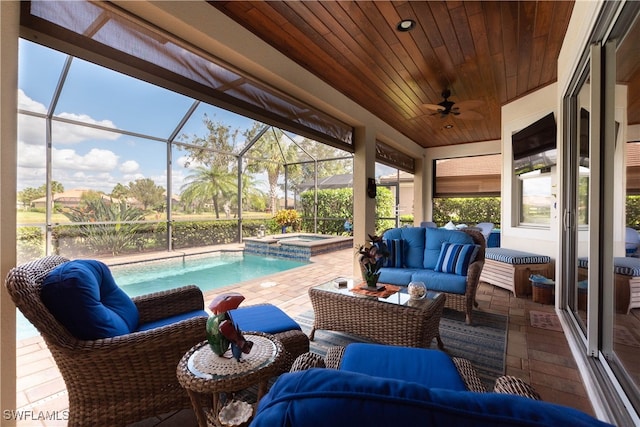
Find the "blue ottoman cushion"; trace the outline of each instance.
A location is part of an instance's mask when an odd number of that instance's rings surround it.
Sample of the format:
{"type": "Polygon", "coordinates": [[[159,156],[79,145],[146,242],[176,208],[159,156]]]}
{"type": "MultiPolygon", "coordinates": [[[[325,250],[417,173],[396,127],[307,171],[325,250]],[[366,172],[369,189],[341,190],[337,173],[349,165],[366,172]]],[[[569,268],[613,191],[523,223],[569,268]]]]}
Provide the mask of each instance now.
{"type": "Polygon", "coordinates": [[[301,330],[300,325],[283,311],[274,305],[268,304],[260,304],[251,306],[241,307],[229,311],[232,318],[242,331],[254,331],[274,334],[292,330],[301,330]]]}
{"type": "Polygon", "coordinates": [[[545,264],[551,262],[551,258],[549,256],[536,254],[507,248],[487,248],[485,252],[485,258],[513,265],[534,264],[545,264]]]}
{"type": "Polygon", "coordinates": [[[56,319],[78,339],[87,340],[93,340],[107,338],[127,334],[137,329],[139,321],[139,314],[137,308],[129,296],[121,289],[117,285],[108,267],[102,262],[95,260],[74,260],[59,265],[48,273],[44,280],[41,295],[43,302],[56,319]]]}
{"type": "Polygon", "coordinates": [[[386,345],[362,343],[352,343],[347,346],[339,369],[374,376],[380,376],[382,372],[386,378],[415,382],[430,388],[439,387],[462,391],[466,390],[465,384],[452,361],[450,356],[440,350],[390,346],[386,345]]]}

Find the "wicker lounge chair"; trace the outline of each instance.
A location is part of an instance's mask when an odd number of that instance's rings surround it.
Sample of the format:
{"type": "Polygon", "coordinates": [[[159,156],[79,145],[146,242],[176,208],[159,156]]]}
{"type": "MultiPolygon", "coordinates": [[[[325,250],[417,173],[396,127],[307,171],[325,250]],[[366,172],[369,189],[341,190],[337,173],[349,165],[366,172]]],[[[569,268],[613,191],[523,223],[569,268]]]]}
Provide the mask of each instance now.
{"type": "MultiPolygon", "coordinates": [[[[177,381],[176,368],[183,355],[195,344],[206,338],[205,325],[207,317],[195,317],[152,329],[106,339],[87,341],[76,339],[47,309],[40,296],[43,281],[49,270],[69,260],[59,256],[49,256],[14,268],[9,273],[6,280],[7,289],[17,307],[38,330],[44,339],[65,381],[69,399],[69,426],[106,425],[112,426],[123,425],[175,410],[191,408],[191,403],[187,394],[177,381]]],[[[133,298],[139,312],[141,324],[192,311],[204,309],[203,294],[195,285],[133,298]]]]}

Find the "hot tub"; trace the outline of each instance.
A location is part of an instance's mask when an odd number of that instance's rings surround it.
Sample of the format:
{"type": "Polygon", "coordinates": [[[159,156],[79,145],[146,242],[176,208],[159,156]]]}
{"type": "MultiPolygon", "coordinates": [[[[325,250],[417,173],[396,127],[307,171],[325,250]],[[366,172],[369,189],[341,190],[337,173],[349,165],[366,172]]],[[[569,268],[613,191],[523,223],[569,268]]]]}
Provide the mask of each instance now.
{"type": "Polygon", "coordinates": [[[289,233],[263,237],[261,238],[244,238],[244,253],[265,256],[270,256],[291,259],[301,261],[307,261],[313,256],[320,254],[348,248],[352,248],[353,240],[352,236],[338,236],[307,233],[289,233]]]}

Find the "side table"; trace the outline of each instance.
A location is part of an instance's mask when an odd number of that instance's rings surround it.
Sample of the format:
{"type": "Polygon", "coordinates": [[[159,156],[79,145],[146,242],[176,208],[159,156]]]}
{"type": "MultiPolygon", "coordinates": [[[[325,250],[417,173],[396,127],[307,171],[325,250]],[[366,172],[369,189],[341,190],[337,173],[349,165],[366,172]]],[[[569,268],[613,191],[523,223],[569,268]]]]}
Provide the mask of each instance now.
{"type": "Polygon", "coordinates": [[[177,367],[177,377],[179,382],[186,390],[192,403],[199,426],[204,427],[208,425],[207,418],[217,424],[218,415],[222,407],[220,395],[236,392],[257,384],[258,388],[256,405],[266,392],[268,380],[279,373],[279,365],[284,362],[284,354],[283,347],[279,340],[271,335],[258,332],[244,333],[245,338],[254,344],[249,354],[243,354],[239,362],[234,359],[229,351],[222,357],[215,354],[206,341],[201,342],[190,349],[182,358],[177,367]],[[208,414],[203,406],[204,399],[202,395],[212,395],[211,410],[208,414]]]}

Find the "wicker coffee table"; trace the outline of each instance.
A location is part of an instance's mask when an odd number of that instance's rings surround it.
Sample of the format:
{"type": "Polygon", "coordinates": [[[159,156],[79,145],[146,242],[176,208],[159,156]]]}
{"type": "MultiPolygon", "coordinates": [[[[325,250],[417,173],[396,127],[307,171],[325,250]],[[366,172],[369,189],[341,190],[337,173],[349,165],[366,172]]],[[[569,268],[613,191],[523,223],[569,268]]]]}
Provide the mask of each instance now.
{"type": "Polygon", "coordinates": [[[240,363],[232,358],[229,351],[222,357],[215,354],[211,349],[207,341],[203,341],[190,349],[183,357],[177,366],[177,376],[180,383],[186,390],[190,398],[200,427],[204,427],[212,424],[216,425],[219,412],[222,408],[221,394],[230,394],[247,388],[258,383],[257,403],[265,393],[268,380],[279,373],[280,364],[284,363],[285,353],[279,340],[271,335],[256,332],[244,333],[245,338],[254,344],[249,354],[243,354],[240,363]],[[211,405],[206,404],[203,395],[212,395],[211,405]],[[210,411],[205,410],[205,406],[212,407],[210,411]]]}
{"type": "Polygon", "coordinates": [[[446,297],[443,293],[428,291],[426,298],[419,300],[411,300],[404,287],[399,287],[399,291],[385,298],[359,294],[352,290],[361,284],[349,279],[346,287],[338,288],[333,281],[308,289],[314,312],[314,324],[309,337],[313,341],[316,329],[339,331],[352,334],[378,343],[414,347],[430,347],[432,340],[436,337],[439,349],[444,347],[439,332],[439,325],[446,297]]]}

